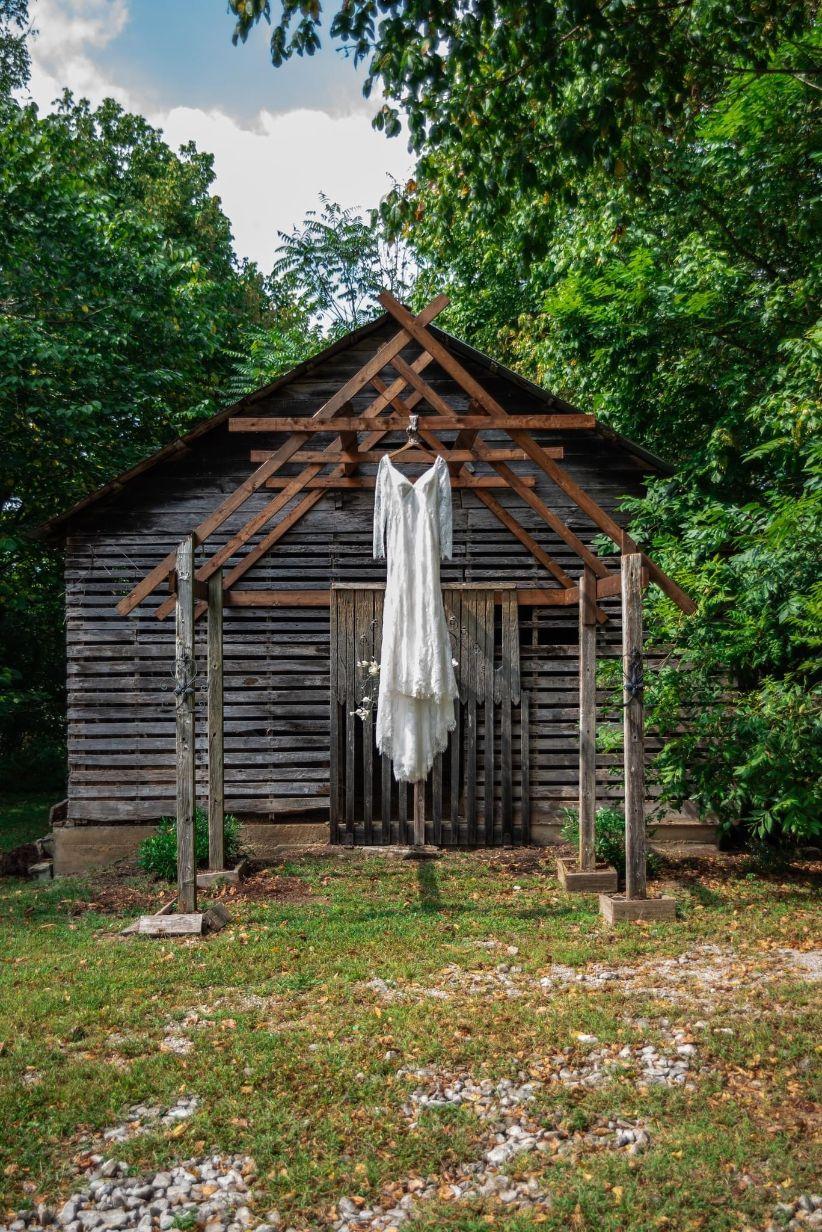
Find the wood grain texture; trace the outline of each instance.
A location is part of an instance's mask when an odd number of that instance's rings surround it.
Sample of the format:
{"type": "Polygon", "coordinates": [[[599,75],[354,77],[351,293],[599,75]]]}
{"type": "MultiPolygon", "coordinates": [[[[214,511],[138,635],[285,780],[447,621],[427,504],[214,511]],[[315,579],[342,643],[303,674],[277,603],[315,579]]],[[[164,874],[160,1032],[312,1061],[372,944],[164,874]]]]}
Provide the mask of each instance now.
{"type": "MultiPolygon", "coordinates": [[[[306,440],[304,435],[296,432],[272,456],[234,489],[227,498],[190,532],[196,547],[203,543],[264,484],[265,480],[290,459],[306,440]]],[[[373,376],[402,349],[409,337],[401,329],[373,355],[310,416],[315,422],[330,419],[347,403],[350,397],[365,387],[373,376]]],[[[121,615],[127,615],[161,584],[164,576],[174,565],[174,552],[170,553],[144,577],[117,607],[121,615]]],[[[419,324],[430,323],[448,303],[448,296],[437,296],[419,315],[419,324]]],[[[235,537],[239,544],[252,536],[247,522],[235,537]]],[[[270,515],[275,502],[269,502],[263,518],[263,510],[258,516],[260,521],[254,523],[257,530],[270,515]]],[[[210,575],[201,571],[201,580],[210,575]]],[[[211,565],[211,572],[222,563],[211,565]]],[[[228,425],[229,432],[233,421],[229,420],[228,425]]],[[[307,420],[299,426],[306,428],[307,420]]]]}
{"type": "MultiPolygon", "coordinates": [[[[150,822],[175,811],[174,627],[152,618],[160,596],[152,594],[127,622],[117,614],[117,602],[248,474],[248,442],[217,429],[178,459],[157,468],[115,502],[74,524],[66,550],[68,730],[69,757],[68,822],[130,825],[150,822]]],[[[307,496],[318,500],[245,570],[241,590],[228,590],[224,620],[225,808],[245,818],[288,820],[310,832],[329,817],[332,749],[330,591],[333,584],[381,586],[386,565],[371,558],[372,494],[353,492],[303,493],[277,516],[282,520],[307,496]]],[[[521,689],[530,699],[530,798],[520,800],[521,711],[512,706],[512,813],[515,838],[528,807],[535,823],[578,801],[577,587],[563,588],[472,491],[454,493],[454,559],[443,564],[443,584],[495,590],[498,608],[506,586],[517,585],[521,689]]],[[[615,518],[622,493],[639,494],[641,474],[631,459],[596,434],[571,432],[540,439],[564,447],[567,469],[615,518]]],[[[343,353],[260,406],[261,412],[309,415],[339,388],[392,332],[389,326],[357,350],[343,353]]],[[[466,842],[464,708],[457,707],[458,732],[443,760],[443,841],[466,842]]],[[[579,571],[579,559],[535,511],[504,491],[497,499],[573,580],[579,571]]],[[[205,690],[196,704],[195,774],[198,805],[206,807],[209,788],[205,690]]],[[[595,530],[538,473],[535,494],[547,501],[589,546],[595,530]]],[[[596,774],[600,799],[622,806],[623,787],[615,756],[598,754],[596,774]]],[[[600,655],[608,659],[621,655],[619,595],[599,599],[610,618],[600,632],[600,655]]],[[[539,406],[524,400],[523,391],[477,367],[476,375],[509,410],[539,406]]],[[[208,549],[219,549],[267,498],[261,489],[214,534],[208,549]]],[[[457,412],[466,411],[471,401],[433,361],[425,374],[457,412]]],[[[397,792],[381,766],[374,841],[390,841],[378,833],[385,784],[390,797],[389,818],[397,840],[397,792]]],[[[452,631],[456,658],[463,658],[458,607],[464,592],[445,591],[446,606],[458,616],[452,631]]],[[[597,698],[598,721],[618,721],[604,694],[597,698]]],[[[197,626],[196,653],[205,660],[206,620],[197,626]]],[[[353,400],[358,415],[373,401],[365,387],[353,400]]],[[[488,432],[488,448],[506,447],[506,437],[488,432]]],[[[344,728],[344,700],[338,674],[338,717],[344,728]]],[[[660,746],[653,732],[645,740],[649,758],[660,746]]],[[[402,354],[414,364],[419,358],[410,345],[402,354]]],[[[480,765],[475,789],[482,799],[483,775],[480,765]]],[[[495,810],[501,817],[500,784],[496,784],[495,810]]],[[[492,473],[482,462],[476,473],[492,473]]]]}
{"type": "Polygon", "coordinates": [[[480,669],[485,675],[483,725],[483,811],[484,833],[486,847],[494,844],[495,799],[495,719],[496,715],[495,700],[495,633],[496,615],[493,591],[485,593],[481,618],[485,636],[479,657],[480,669]]]}
{"type": "MultiPolygon", "coordinates": [[[[604,533],[624,552],[634,553],[639,550],[624,528],[571,475],[548,456],[517,416],[510,417],[493,396],[421,322],[411,317],[410,313],[386,290],[378,298],[382,305],[409,333],[460,385],[489,415],[498,418],[512,440],[519,445],[565,495],[604,533]]],[[[643,555],[643,561],[652,579],[688,614],[697,610],[693,600],[649,558],[643,555]]],[[[597,559],[581,553],[583,561],[597,572],[597,559]]]]}
{"type": "Polygon", "coordinates": [[[418,848],[424,846],[425,842],[425,780],[420,780],[413,783],[413,845],[418,848]]]}
{"type": "Polygon", "coordinates": [[[625,784],[626,899],[643,899],[647,896],[646,871],[645,775],[644,754],[644,706],[642,692],[631,691],[630,679],[643,670],[642,557],[638,552],[622,555],[623,695],[623,749],[625,784]]]}
{"type": "MultiPolygon", "coordinates": [[[[328,426],[296,417],[238,417],[229,421],[229,431],[233,433],[301,433],[316,434],[329,431],[328,426]]],[[[523,430],[558,431],[592,429],[596,427],[595,417],[583,414],[517,414],[517,423],[523,430]]],[[[468,414],[460,416],[460,427],[465,429],[488,430],[508,429],[508,420],[496,415],[485,416],[468,414]]],[[[365,416],[339,416],[333,420],[333,429],[349,432],[363,432],[374,426],[365,416]]],[[[438,414],[420,416],[420,425],[432,431],[453,428],[453,416],[450,410],[438,414]]],[[[385,416],[380,422],[386,431],[405,431],[409,425],[408,415],[385,416]]],[[[397,400],[398,392],[388,397],[388,386],[382,392],[389,402],[397,400]]],[[[410,364],[405,366],[408,371],[412,371],[410,364]]],[[[395,359],[395,366],[401,366],[395,359]]]]}
{"type": "MultiPolygon", "coordinates": [[[[359,476],[332,475],[314,477],[299,486],[311,491],[350,490],[374,491],[376,483],[376,476],[359,476]]],[[[495,475],[472,476],[468,474],[452,480],[453,489],[488,489],[503,490],[510,486],[506,479],[495,475]]],[[[295,493],[294,484],[288,477],[275,477],[267,481],[266,488],[283,488],[285,497],[278,504],[278,508],[287,503],[295,493]]],[[[525,475],[518,478],[518,483],[527,488],[534,488],[536,480],[532,475],[525,475]]]]}
{"type": "Polygon", "coordinates": [[[213,873],[225,869],[224,835],[225,798],[224,791],[224,726],[222,573],[218,570],[209,580],[207,640],[207,719],[209,788],[208,793],[209,868],[213,873]]]}
{"type": "Polygon", "coordinates": [[[194,912],[196,906],[196,880],[194,834],[194,820],[196,801],[195,770],[195,687],[196,665],[194,643],[194,541],[189,535],[179,546],[176,556],[177,589],[176,598],[175,664],[176,740],[176,808],[178,905],[180,913],[194,912]]]}
{"type": "MultiPolygon", "coordinates": [[[[322,451],[321,458],[325,464],[336,463],[377,464],[386,453],[391,453],[390,449],[377,450],[371,449],[358,449],[353,447],[346,451],[338,451],[330,453],[322,451]]],[[[476,454],[469,448],[444,448],[442,455],[449,464],[477,461],[476,454]]],[[[526,461],[526,455],[522,449],[510,448],[490,449],[491,461],[526,461]]],[[[412,448],[404,452],[402,456],[405,462],[430,463],[430,454],[426,451],[412,448]]],[[[296,452],[291,461],[304,463],[320,460],[319,451],[304,450],[296,452]]],[[[251,450],[250,457],[252,463],[259,463],[271,456],[271,451],[251,450]]],[[[564,447],[549,447],[550,456],[561,458],[564,454],[564,447]]],[[[340,433],[341,441],[344,435],[355,435],[340,433]]]]}
{"type": "Polygon", "coordinates": [[[596,644],[597,638],[596,607],[596,577],[586,566],[580,578],[579,631],[579,826],[579,870],[588,872],[595,868],[596,765],[596,644]]]}

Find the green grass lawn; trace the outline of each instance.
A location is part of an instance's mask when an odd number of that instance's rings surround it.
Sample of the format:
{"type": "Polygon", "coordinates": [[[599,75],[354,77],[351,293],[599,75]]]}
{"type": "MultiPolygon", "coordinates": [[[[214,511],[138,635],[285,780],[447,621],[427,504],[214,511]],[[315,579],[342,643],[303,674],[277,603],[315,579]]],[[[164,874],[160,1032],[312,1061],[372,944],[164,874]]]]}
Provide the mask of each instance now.
{"type": "Polygon", "coordinates": [[[7,851],[19,845],[43,837],[49,830],[48,816],[50,809],[57,799],[57,794],[53,791],[47,794],[31,793],[10,793],[0,792],[0,850],[7,851]]]}
{"type": "Polygon", "coordinates": [[[743,860],[667,870],[680,906],[676,923],[610,928],[599,919],[595,897],[561,895],[548,856],[480,853],[418,863],[365,856],[304,858],[256,877],[229,903],[231,925],[207,939],[164,941],[119,937],[127,917],[158,904],[163,890],[144,881],[68,880],[46,885],[0,882],[3,945],[0,981],[0,1213],[77,1188],[76,1161],[138,1101],[170,1106],[184,1094],[200,1098],[196,1114],[172,1128],[156,1128],[115,1147],[116,1156],[143,1171],[203,1153],[249,1153],[258,1165],[255,1212],[279,1209],[285,1229],[331,1229],[342,1197],[365,1209],[418,1179],[435,1178],[437,1189],[403,1229],[477,1232],[481,1229],[717,1230],[766,1227],[777,1203],[818,1189],[819,1161],[812,1142],[817,1118],[819,986],[811,979],[819,917],[809,865],[772,879],[746,872],[743,860]],[[537,1082],[528,1116],[567,1135],[568,1153],[517,1155],[504,1169],[514,1178],[532,1178],[550,1200],[531,1212],[512,1212],[493,1197],[453,1198],[447,1184],[459,1166],[482,1156],[494,1127],[467,1103],[413,1107],[412,1091],[457,1078],[494,1084],[504,1077],[537,1082]],[[677,1059],[676,1041],[694,1046],[686,1084],[653,1085],[627,1061],[596,1085],[570,1086],[559,1074],[583,1069],[595,1052],[652,1047],[677,1059]],[[605,1125],[618,1118],[645,1128],[651,1143],[643,1154],[610,1148],[605,1125]],[[590,1145],[600,1131],[605,1148],[590,1145]]]}

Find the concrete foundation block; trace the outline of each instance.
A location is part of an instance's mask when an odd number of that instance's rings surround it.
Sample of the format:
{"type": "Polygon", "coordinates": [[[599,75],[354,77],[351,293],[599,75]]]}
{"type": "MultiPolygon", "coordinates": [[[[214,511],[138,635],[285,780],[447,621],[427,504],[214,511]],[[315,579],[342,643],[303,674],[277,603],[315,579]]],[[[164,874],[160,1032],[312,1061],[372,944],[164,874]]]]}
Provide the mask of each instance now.
{"type": "Polygon", "coordinates": [[[230,870],[207,871],[198,873],[196,879],[196,884],[198,889],[205,889],[218,884],[222,884],[235,885],[239,884],[240,878],[239,869],[232,869],[230,870]]]}
{"type": "Polygon", "coordinates": [[[657,921],[676,920],[676,900],[669,896],[641,899],[627,899],[622,895],[613,895],[601,894],[599,898],[600,913],[608,923],[627,921],[657,921]]]}
{"type": "Polygon", "coordinates": [[[568,893],[615,893],[618,886],[618,875],[616,869],[609,865],[598,865],[594,870],[580,870],[574,861],[557,858],[557,874],[561,887],[568,893]]]}

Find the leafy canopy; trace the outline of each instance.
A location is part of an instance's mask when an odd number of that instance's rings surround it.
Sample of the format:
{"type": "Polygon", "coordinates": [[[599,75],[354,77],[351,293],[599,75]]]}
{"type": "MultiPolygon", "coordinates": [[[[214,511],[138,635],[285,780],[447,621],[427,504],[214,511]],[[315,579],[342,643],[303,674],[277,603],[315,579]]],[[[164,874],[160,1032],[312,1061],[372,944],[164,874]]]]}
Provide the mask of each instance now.
{"type": "Polygon", "coordinates": [[[20,106],[9,94],[26,72],[25,45],[15,43],[23,23],[24,5],[0,10],[0,65],[17,64],[0,81],[0,320],[0,682],[0,774],[14,785],[60,786],[65,770],[62,740],[65,670],[61,563],[56,553],[28,539],[28,531],[218,408],[234,362],[225,350],[260,315],[265,299],[260,275],[234,260],[229,224],[212,194],[212,160],[190,146],[175,154],[146,122],[108,101],[96,110],[66,94],[55,114],[41,117],[33,106],[20,106]]]}
{"type": "MultiPolygon", "coordinates": [[[[479,197],[513,199],[525,188],[577,189],[567,178],[596,166],[613,169],[619,160],[641,177],[645,161],[643,129],[665,130],[702,111],[723,89],[729,73],[770,72],[773,49],[803,31],[807,9],[796,0],[596,0],[460,0],[340,0],[330,15],[329,36],[351,52],[355,63],[367,62],[366,95],[377,85],[385,98],[375,117],[375,127],[395,136],[407,122],[411,148],[422,156],[445,147],[453,153],[453,177],[479,197]]],[[[228,0],[235,19],[234,41],[244,40],[257,22],[274,20],[270,47],[275,67],[295,54],[311,56],[320,45],[322,5],[301,0],[228,0]]],[[[798,54],[786,71],[804,74],[806,61],[798,54]]]]}
{"type": "MultiPolygon", "coordinates": [[[[820,368],[819,133],[822,57],[813,6],[792,1],[724,0],[550,0],[534,5],[476,0],[458,4],[348,0],[333,11],[329,31],[369,64],[366,91],[378,83],[386,99],[375,122],[388,133],[398,132],[403,112],[418,159],[414,179],[383,203],[383,217],[413,245],[421,264],[420,294],[445,287],[453,295],[447,325],[675,463],[676,477],[651,481],[646,499],[626,503],[634,535],[699,601],[698,615],[688,621],[653,588],[646,603],[649,635],[671,648],[664,667],[648,688],[650,722],[668,738],[654,768],[668,803],[689,798],[730,826],[742,822],[760,835],[818,836],[822,822],[822,702],[819,689],[822,527],[818,406],[820,368]]],[[[317,47],[320,8],[283,0],[271,35],[274,64],[317,47]]],[[[272,14],[265,0],[237,0],[235,39],[272,14]]]]}
{"type": "Polygon", "coordinates": [[[300,303],[306,313],[323,327],[328,337],[340,336],[372,319],[377,311],[376,298],[380,290],[386,287],[402,299],[409,293],[413,276],[413,267],[409,252],[402,241],[389,240],[379,217],[368,217],[350,208],[343,208],[321,193],[321,210],[309,210],[303,223],[287,233],[279,232],[280,243],[272,271],[273,280],[279,280],[279,296],[290,293],[293,300],[300,303]]]}

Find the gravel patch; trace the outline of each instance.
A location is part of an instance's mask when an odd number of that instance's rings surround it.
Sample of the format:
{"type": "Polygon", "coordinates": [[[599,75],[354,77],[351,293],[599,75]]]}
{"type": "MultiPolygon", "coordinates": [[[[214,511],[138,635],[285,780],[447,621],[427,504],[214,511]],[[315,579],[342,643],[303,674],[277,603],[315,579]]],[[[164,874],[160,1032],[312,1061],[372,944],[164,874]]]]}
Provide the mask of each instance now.
{"type": "MultiPolygon", "coordinates": [[[[482,997],[497,995],[514,998],[536,992],[548,995],[572,986],[597,992],[617,984],[636,993],[690,1006],[698,1004],[708,1010],[735,996],[741,988],[748,988],[752,982],[768,985],[791,977],[814,982],[822,979],[822,950],[778,949],[739,954],[730,946],[705,944],[674,958],[653,958],[634,964],[615,967],[594,963],[580,969],[554,963],[541,974],[528,973],[521,964],[502,961],[493,966],[468,969],[455,963],[442,968],[428,987],[375,977],[360,986],[367,997],[386,1002],[429,999],[448,1000],[455,996],[482,997]]],[[[475,948],[514,959],[520,948],[490,938],[472,942],[475,948]]]]}
{"type": "Polygon", "coordinates": [[[359,1195],[340,1198],[331,1225],[334,1232],[386,1232],[420,1216],[423,1205],[435,1200],[477,1204],[489,1213],[500,1207],[513,1211],[528,1211],[532,1216],[551,1207],[551,1193],[535,1175],[514,1178],[505,1168],[521,1169],[531,1152],[544,1159],[565,1159],[594,1151],[622,1150],[633,1156],[647,1149],[651,1141],[646,1129],[637,1123],[620,1120],[601,1121],[585,1129],[574,1131],[558,1123],[546,1124],[531,1107],[544,1084],[521,1073],[516,1079],[476,1080],[469,1075],[447,1076],[432,1068],[400,1069],[397,1076],[415,1081],[404,1110],[412,1129],[426,1110],[465,1105],[469,1107],[485,1127],[480,1157],[447,1172],[423,1178],[412,1176],[385,1186],[378,1201],[369,1203],[359,1195]]]}
{"type": "Polygon", "coordinates": [[[101,1138],[104,1143],[125,1142],[143,1134],[151,1132],[159,1128],[171,1128],[192,1116],[199,1106],[199,1098],[195,1095],[181,1097],[169,1108],[143,1103],[134,1105],[127,1110],[121,1123],[103,1131],[101,1138]]]}
{"type": "Polygon", "coordinates": [[[242,1232],[252,1228],[260,1232],[280,1226],[279,1214],[270,1212],[265,1221],[253,1213],[249,1205],[253,1199],[250,1187],[256,1175],[254,1160],[248,1156],[214,1156],[191,1159],[166,1170],[144,1175],[129,1175],[129,1165],[115,1159],[92,1155],[84,1187],[73,1194],[56,1210],[42,1204],[33,1210],[20,1211],[0,1232],[111,1232],[134,1229],[138,1232],[164,1232],[178,1226],[192,1226],[206,1232],[242,1232]]]}
{"type": "MultiPolygon", "coordinates": [[[[772,1220],[765,1226],[764,1232],[806,1232],[810,1229],[822,1229],[822,1194],[804,1194],[789,1202],[781,1202],[774,1208],[772,1220]]],[[[758,1232],[753,1227],[746,1227],[742,1232],[758,1232]]]]}

